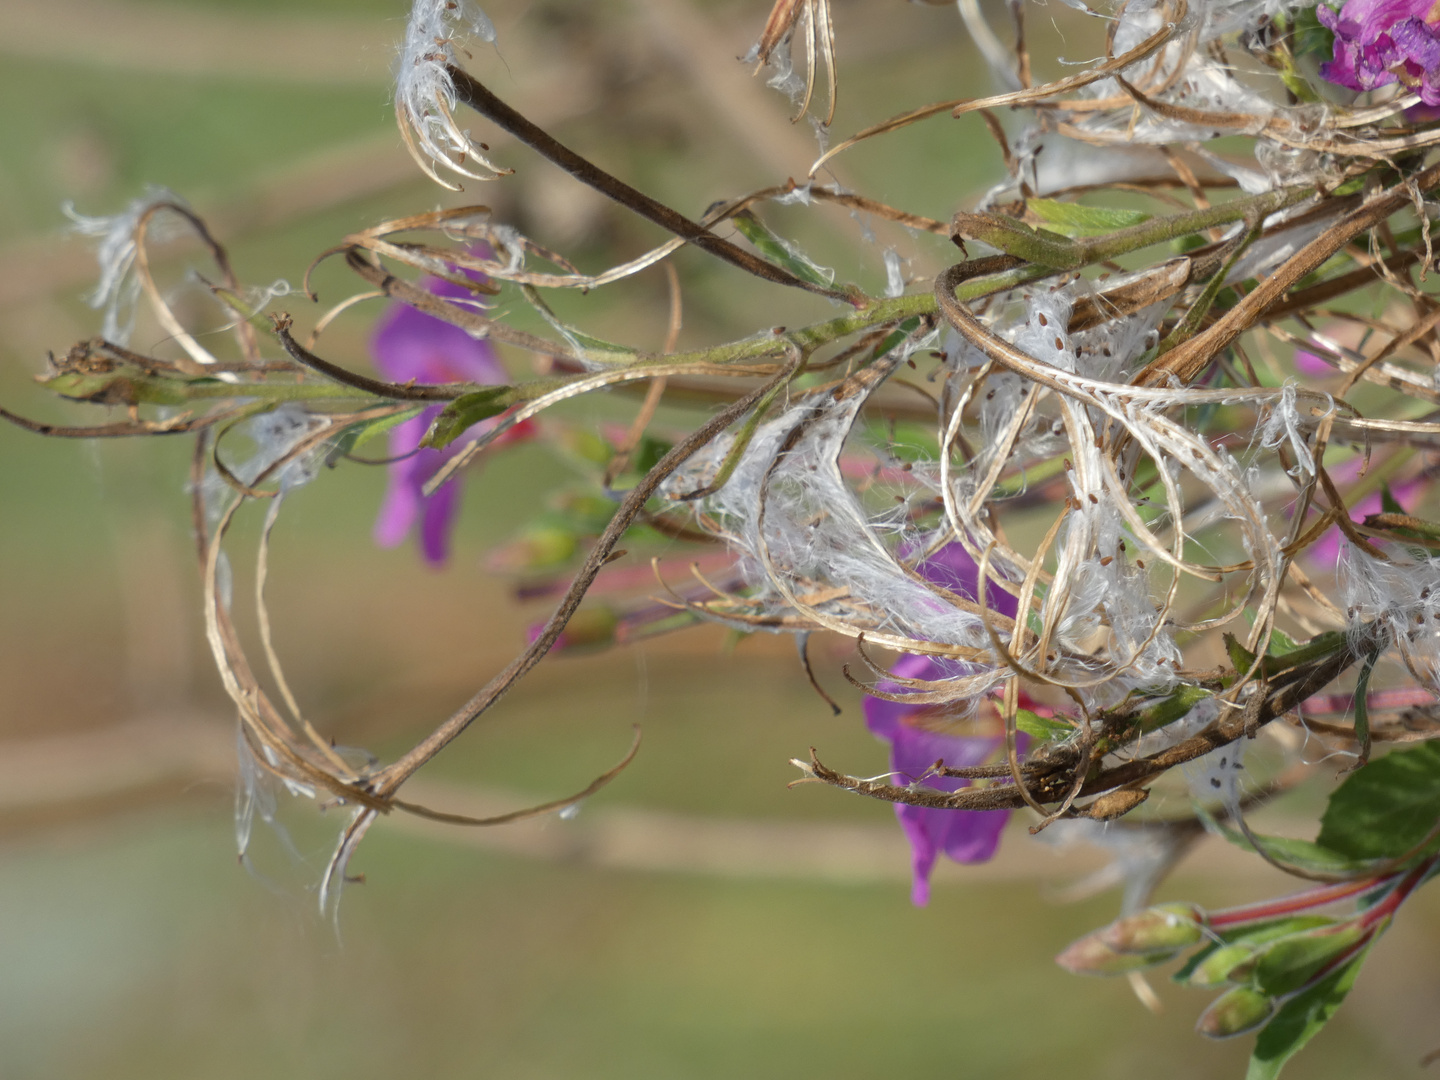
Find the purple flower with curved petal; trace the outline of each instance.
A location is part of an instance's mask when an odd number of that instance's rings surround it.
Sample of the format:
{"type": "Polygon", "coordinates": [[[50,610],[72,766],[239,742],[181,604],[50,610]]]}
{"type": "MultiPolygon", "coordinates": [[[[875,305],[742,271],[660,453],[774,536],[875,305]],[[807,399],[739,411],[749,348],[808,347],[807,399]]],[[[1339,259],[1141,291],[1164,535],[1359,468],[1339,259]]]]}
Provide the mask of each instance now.
{"type": "MultiPolygon", "coordinates": [[[[400,458],[389,465],[389,486],[373,532],[376,542],[383,547],[398,546],[419,522],[421,551],[428,564],[439,566],[448,557],[450,532],[459,509],[459,486],[452,480],[427,497],[421,492],[424,485],[464,443],[463,437],[442,450],[416,449],[442,406],[435,405],[392,429],[389,434],[390,457],[400,458]]],[[[427,383],[467,382],[494,384],[508,381],[489,341],[475,339],[458,327],[398,302],[378,322],[370,348],[377,368],[391,381],[427,383]]],[[[441,297],[474,299],[475,293],[444,279],[429,279],[423,284],[432,293],[441,297]]],[[[492,418],[471,429],[473,433],[497,422],[492,418]]],[[[507,433],[507,440],[524,435],[518,431],[507,433]]]]}
{"type": "Polygon", "coordinates": [[[1321,78],[1353,90],[1366,91],[1399,82],[1418,93],[1425,106],[1440,106],[1440,13],[1434,0],[1348,0],[1338,12],[1322,4],[1316,7],[1317,20],[1334,33],[1333,59],[1320,65],[1321,78]]]}
{"type": "MultiPolygon", "coordinates": [[[[939,718],[934,706],[912,705],[872,698],[863,703],[868,730],[891,744],[891,767],[905,783],[924,779],[925,786],[948,793],[969,786],[969,780],[926,776],[937,761],[956,768],[980,764],[994,754],[1004,740],[999,736],[954,735],[927,726],[939,718]]],[[[995,853],[1009,810],[977,811],[939,809],[895,804],[896,814],[912,848],[912,901],[917,907],[928,904],[930,875],[941,851],[957,862],[966,864],[986,861],[995,853]]],[[[961,545],[952,542],[916,568],[928,581],[968,598],[978,596],[978,567],[961,545]]],[[[904,679],[940,680],[955,675],[955,663],[932,657],[907,654],[891,668],[891,674],[904,679]]],[[[1017,601],[992,586],[987,591],[990,610],[1013,617],[1017,601]]],[[[881,680],[876,689],[896,694],[905,692],[897,684],[881,680]]]]}

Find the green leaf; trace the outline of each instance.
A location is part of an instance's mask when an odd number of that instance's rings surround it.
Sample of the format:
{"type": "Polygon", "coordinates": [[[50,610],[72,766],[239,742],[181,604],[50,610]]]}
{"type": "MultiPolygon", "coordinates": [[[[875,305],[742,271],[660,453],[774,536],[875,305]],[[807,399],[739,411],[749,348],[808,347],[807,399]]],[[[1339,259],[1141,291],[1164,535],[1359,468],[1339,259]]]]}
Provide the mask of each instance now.
{"type": "Polygon", "coordinates": [[[1381,501],[1382,513],[1404,514],[1408,513],[1394,495],[1388,484],[1384,483],[1381,488],[1381,501]]]}
{"type": "Polygon", "coordinates": [[[1234,635],[1225,632],[1223,639],[1231,664],[1236,671],[1243,674],[1251,669],[1255,662],[1255,655],[1243,646],[1234,635]]]}
{"type": "Polygon", "coordinates": [[[912,333],[919,327],[919,317],[912,317],[901,322],[895,331],[890,334],[876,347],[874,354],[876,358],[883,356],[893,349],[897,347],[912,333]]]}
{"type": "Polygon", "coordinates": [[[1306,7],[1294,13],[1293,51],[1296,58],[1315,56],[1323,60],[1331,59],[1333,52],[1333,32],[1321,24],[1316,13],[1316,7],[1306,7]]]}
{"type": "Polygon", "coordinates": [[[933,425],[926,425],[911,421],[887,421],[873,420],[866,423],[865,432],[868,441],[903,462],[933,461],[939,457],[938,443],[933,425]]]}
{"type": "Polygon", "coordinates": [[[632,453],[629,466],[630,470],[644,476],[674,447],[672,442],[647,435],[643,436],[632,453]]]}
{"type": "Polygon", "coordinates": [[[1326,916],[1300,915],[1275,920],[1257,925],[1247,925],[1219,931],[1220,939],[1193,954],[1172,977],[1175,982],[1197,988],[1211,988],[1223,985],[1234,968],[1254,955],[1260,946],[1290,935],[1334,924],[1335,920],[1326,916]]]}
{"type": "Polygon", "coordinates": [[[1169,696],[1157,704],[1150,707],[1140,714],[1139,725],[1142,732],[1152,732],[1173,723],[1188,714],[1200,701],[1211,696],[1211,692],[1199,686],[1189,685],[1181,685],[1169,696]]]}
{"type": "Polygon", "coordinates": [[[1245,1080],[1275,1080],[1285,1065],[1325,1024],[1339,1007],[1353,985],[1369,949],[1318,983],[1287,1001],[1258,1035],[1245,1080]]]}
{"type": "MultiPolygon", "coordinates": [[[[1282,656],[1295,651],[1300,647],[1290,636],[1272,625],[1269,643],[1266,654],[1272,657],[1282,656]]],[[[1247,608],[1244,613],[1249,624],[1253,627],[1255,620],[1255,613],[1247,608]]]]}
{"type": "Polygon", "coordinates": [[[1256,985],[1270,995],[1280,997],[1300,991],[1338,959],[1355,948],[1371,933],[1373,929],[1353,922],[1289,936],[1273,942],[1261,950],[1253,967],[1253,978],[1256,985]]]}
{"type": "MultiPolygon", "coordinates": [[[[1346,646],[1346,639],[1343,632],[1328,631],[1301,643],[1295,643],[1286,636],[1280,635],[1283,641],[1293,646],[1279,653],[1269,652],[1261,665],[1259,673],[1263,678],[1270,678],[1300,665],[1330,656],[1346,646]]],[[[1238,673],[1245,673],[1254,664],[1255,656],[1232,635],[1227,633],[1223,637],[1229,659],[1238,673]]],[[[1272,645],[1275,639],[1272,631],[1272,645]]]]}
{"type": "Polygon", "coordinates": [[[494,386],[462,396],[449,403],[433,422],[420,446],[439,449],[449,445],[475,424],[504,412],[508,406],[503,400],[512,390],[507,386],[494,386]]]}
{"type": "Polygon", "coordinates": [[[833,285],[835,273],[832,269],[820,267],[803,254],[796,246],[773,233],[751,212],[746,210],[732,216],[731,221],[762,257],[784,268],[797,277],[811,284],[827,288],[833,285]]]}
{"type": "MultiPolygon", "coordinates": [[[[1258,841],[1265,853],[1278,862],[1308,872],[1326,874],[1356,873],[1363,874],[1374,872],[1380,860],[1354,856],[1333,850],[1322,841],[1315,842],[1299,839],[1258,834],[1252,831],[1251,835],[1258,841]]],[[[1246,851],[1255,852],[1255,847],[1245,834],[1204,815],[1207,819],[1207,826],[1220,833],[1228,841],[1246,851]]]]}
{"type": "Polygon", "coordinates": [[[1332,795],[1322,818],[1318,844],[1355,858],[1396,858],[1420,844],[1440,819],[1440,744],[1428,742],[1406,749],[1394,751],[1351,774],[1332,795]]]}
{"type": "Polygon", "coordinates": [[[1369,655],[1364,662],[1358,675],[1353,702],[1354,729],[1359,748],[1359,755],[1355,764],[1351,766],[1350,772],[1368,763],[1371,751],[1371,739],[1368,714],[1368,691],[1370,679],[1375,665],[1382,652],[1378,650],[1369,655]]]}
{"type": "MultiPolygon", "coordinates": [[[[192,399],[189,387],[220,386],[219,380],[209,376],[194,377],[172,372],[145,371],[136,364],[104,371],[83,371],[67,370],[39,379],[40,384],[57,395],[75,400],[107,405],[150,404],[172,406],[188,404],[192,399]]],[[[245,396],[243,387],[235,386],[235,397],[245,396]]]]}
{"type": "Polygon", "coordinates": [[[1016,717],[1016,725],[1017,729],[1041,741],[1068,737],[1075,729],[1070,725],[1051,718],[1043,717],[1029,710],[1017,708],[1016,717]]]}
{"type": "Polygon", "coordinates": [[[590,335],[559,319],[533,286],[521,285],[521,292],[546,322],[561,335],[577,354],[594,363],[608,365],[623,365],[635,362],[639,355],[637,351],[629,347],[609,342],[590,335]]]}
{"type": "Polygon", "coordinates": [[[383,434],[418,415],[424,410],[425,406],[418,405],[400,411],[395,414],[353,424],[345,428],[336,439],[332,453],[333,457],[354,452],[379,435],[383,434]]]}
{"type": "Polygon", "coordinates": [[[1150,219],[1151,215],[1138,211],[1084,206],[1079,204],[1048,199],[1033,198],[1026,201],[1027,210],[1054,231],[1069,237],[1095,236],[1138,225],[1150,219]]]}

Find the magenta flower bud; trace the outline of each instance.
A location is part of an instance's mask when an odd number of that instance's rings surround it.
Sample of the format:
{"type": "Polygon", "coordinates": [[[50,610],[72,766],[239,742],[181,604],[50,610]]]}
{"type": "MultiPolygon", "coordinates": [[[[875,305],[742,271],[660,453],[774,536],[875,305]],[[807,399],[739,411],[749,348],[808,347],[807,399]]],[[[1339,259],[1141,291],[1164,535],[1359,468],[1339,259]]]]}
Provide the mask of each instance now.
{"type": "Polygon", "coordinates": [[[1267,995],[1249,987],[1240,986],[1232,989],[1221,995],[1201,1014],[1196,1026],[1197,1032],[1213,1039],[1225,1039],[1250,1032],[1261,1026],[1268,1020],[1275,1010],[1275,1001],[1267,995]]]}
{"type": "Polygon", "coordinates": [[[1161,964],[1173,958],[1179,950],[1170,948],[1144,952],[1119,952],[1104,942],[1099,931],[1086,936],[1073,943],[1055,958],[1057,964],[1074,974],[1102,976],[1119,975],[1161,964]]]}
{"type": "Polygon", "coordinates": [[[1204,937],[1205,914],[1199,907],[1188,903],[1174,903],[1155,906],[1131,916],[1120,919],[1097,932],[1097,936],[1104,944],[1118,952],[1127,953],[1147,953],[1162,949],[1175,950],[1199,943],[1204,937]]]}

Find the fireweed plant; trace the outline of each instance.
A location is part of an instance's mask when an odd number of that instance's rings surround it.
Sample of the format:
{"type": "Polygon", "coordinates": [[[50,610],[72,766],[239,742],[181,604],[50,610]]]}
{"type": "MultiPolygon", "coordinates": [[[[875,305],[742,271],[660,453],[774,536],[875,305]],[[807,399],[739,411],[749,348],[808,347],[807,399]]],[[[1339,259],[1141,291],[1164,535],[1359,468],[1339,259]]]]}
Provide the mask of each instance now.
{"type": "MultiPolygon", "coordinates": [[[[1145,998],[1144,969],[1178,960],[1173,978],[1212,995],[1198,1028],[1217,1039],[1258,1031],[1249,1077],[1271,1077],[1334,1014],[1378,937],[1440,861],[1440,524],[1428,481],[1440,435],[1440,307],[1430,293],[1440,140],[1440,40],[1428,4],[1351,0],[1338,9],[1268,0],[1134,0],[1092,10],[1099,60],[1047,83],[1037,73],[1061,67],[1026,51],[1022,3],[1009,50],[970,0],[958,12],[1006,92],[924,104],[827,146],[808,175],[723,201],[697,217],[657,202],[564,146],[465,69],[485,67],[495,28],[468,3],[417,0],[398,60],[395,108],[407,148],[436,182],[507,181],[479,139],[494,126],[673,237],[625,263],[588,273],[475,206],[415,214],[351,234],[319,257],[343,260],[365,286],[300,334],[273,289],[247,289],[203,221],[179,196],[155,189],[115,218],[73,217],[99,244],[104,335],[76,345],[39,380],[60,397],[124,410],[97,425],[57,427],[2,413],[40,435],[71,438],[190,435],[195,445],[191,481],[208,642],[240,718],[240,851],[281,788],[350,813],[318,892],[332,909],[358,843],[380,815],[403,812],[476,827],[567,809],[616,777],[630,756],[583,791],[506,817],[476,820],[407,802],[403,785],[554,648],[607,645],[704,621],[798,636],[824,630],[853,639],[868,728],[891,746],[891,773],[860,779],[810,750],[798,779],[893,803],[914,851],[916,903],[940,852],[962,862],[989,858],[1011,811],[1028,813],[1031,830],[1073,831],[1112,850],[1122,917],[1067,948],[1058,963],[1077,974],[1127,976],[1145,998]],[[387,444],[392,483],[376,537],[395,544],[417,527],[426,558],[442,561],[464,470],[522,434],[586,446],[595,486],[531,525],[499,559],[508,568],[574,576],[526,649],[414,748],[388,764],[341,752],[308,722],[281,670],[264,604],[267,549],[279,511],[294,489],[387,444]],[[943,115],[999,143],[1008,173],[973,206],[938,221],[827,182],[827,165],[852,146],[943,115]],[[675,351],[684,283],[666,260],[688,244],[777,291],[827,297],[832,315],[687,352],[675,351]],[[1148,902],[1156,883],[1207,829],[1302,881],[1292,895],[1228,910],[1148,902]],[[601,339],[557,317],[544,297],[555,290],[594,290],[657,267],[670,275],[671,344],[659,354],[601,339]],[[814,263],[764,221],[776,203],[818,216],[845,214],[930,244],[907,265],[879,239],[859,254],[887,269],[879,296],[814,263]],[[159,230],[194,232],[214,258],[205,286],[235,326],[234,348],[213,354],[156,287],[147,253],[159,230]],[[1340,769],[1314,841],[1257,835],[1246,812],[1307,779],[1329,783],[1340,769]],[[694,545],[641,606],[581,599],[627,569],[606,564],[657,539],[694,545]],[[256,575],[257,642],[236,631],[226,534],[252,503],[264,508],[256,575]],[[604,439],[537,416],[589,392],[628,389],[642,402],[630,426],[604,439]],[[389,301],[372,340],[377,376],[325,351],[323,329],[364,299],[389,301]],[[178,350],[165,360],[127,348],[131,306],[143,297],[178,350]],[[676,389],[714,402],[689,430],[651,431],[657,406],[676,389]],[[1189,788],[1192,813],[1166,817],[1143,806],[1156,783],[1189,788]],[[540,375],[512,380],[524,353],[540,375]],[[539,334],[506,319],[528,311],[539,334]]],[[[778,0],[748,61],[825,134],[839,86],[830,0],[778,0]]]]}

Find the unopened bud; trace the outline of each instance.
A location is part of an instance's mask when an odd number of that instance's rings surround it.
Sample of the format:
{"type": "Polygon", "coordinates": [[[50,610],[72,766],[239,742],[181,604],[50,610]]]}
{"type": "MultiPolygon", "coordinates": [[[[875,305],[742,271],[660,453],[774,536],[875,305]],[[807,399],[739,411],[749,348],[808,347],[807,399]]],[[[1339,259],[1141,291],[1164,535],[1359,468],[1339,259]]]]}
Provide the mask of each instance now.
{"type": "Polygon", "coordinates": [[[1255,984],[1271,994],[1281,996],[1298,991],[1322,974],[1337,960],[1367,939],[1378,929],[1383,927],[1383,920],[1380,927],[1346,923],[1334,928],[1322,928],[1293,935],[1277,940],[1260,951],[1254,960],[1241,967],[1237,972],[1251,978],[1255,984]]]}
{"type": "Polygon", "coordinates": [[[1274,1012],[1275,1002],[1270,996],[1248,987],[1234,988],[1219,997],[1201,1014],[1196,1026],[1199,1033],[1208,1037],[1218,1039],[1228,1038],[1249,1032],[1263,1025],[1274,1012]]]}
{"type": "Polygon", "coordinates": [[[578,548],[577,538],[573,531],[564,528],[541,526],[527,531],[516,539],[492,551],[487,560],[488,567],[498,573],[534,573],[554,569],[567,563],[575,554],[578,548]]]}
{"type": "Polygon", "coordinates": [[[1288,918],[1269,925],[1248,930],[1240,940],[1220,945],[1197,961],[1189,973],[1179,981],[1188,986],[1201,989],[1220,987],[1226,983],[1239,983],[1249,981],[1255,965],[1252,960],[1266,945],[1296,933],[1337,924],[1335,919],[1322,916],[1303,915],[1288,918]]]}
{"type": "Polygon", "coordinates": [[[1088,935],[1076,941],[1056,957],[1056,964],[1075,974],[1104,976],[1125,974],[1163,963],[1173,958],[1178,950],[1172,949],[1156,950],[1148,953],[1136,952],[1118,952],[1100,939],[1103,931],[1088,935]]]}
{"type": "Polygon", "coordinates": [[[1250,960],[1256,950],[1256,945],[1245,943],[1238,943],[1219,947],[1199,961],[1183,980],[1183,984],[1193,988],[1202,989],[1216,988],[1228,982],[1239,981],[1233,975],[1238,967],[1250,960]]]}
{"type": "Polygon", "coordinates": [[[1204,937],[1205,914],[1198,906],[1187,903],[1176,903],[1155,906],[1131,916],[1117,920],[1097,933],[1103,943],[1119,953],[1146,953],[1162,949],[1175,950],[1199,943],[1204,937]]]}

